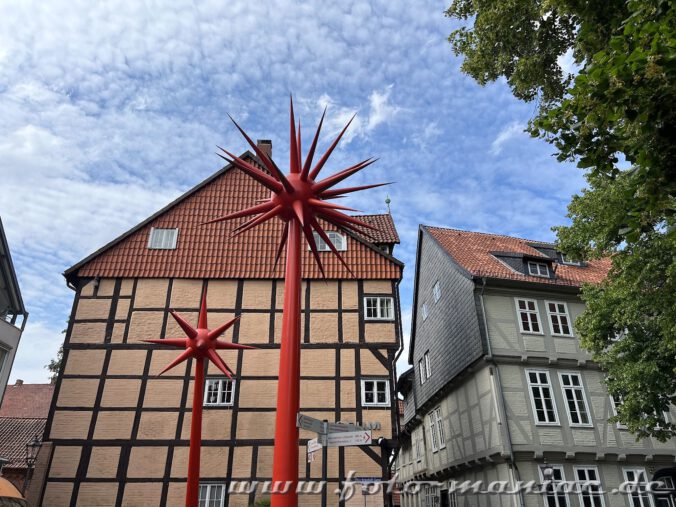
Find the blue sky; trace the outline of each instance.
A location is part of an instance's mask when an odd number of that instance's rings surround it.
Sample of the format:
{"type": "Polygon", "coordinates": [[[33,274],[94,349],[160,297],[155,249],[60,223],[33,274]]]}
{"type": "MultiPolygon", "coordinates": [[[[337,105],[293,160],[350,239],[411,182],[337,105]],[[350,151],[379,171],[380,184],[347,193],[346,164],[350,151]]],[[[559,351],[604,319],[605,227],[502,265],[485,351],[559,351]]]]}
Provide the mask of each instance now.
{"type": "Polygon", "coordinates": [[[392,187],[363,192],[347,203],[368,213],[384,212],[387,192],[402,241],[394,253],[407,264],[401,289],[405,334],[408,339],[417,228],[420,223],[552,240],[551,226],[565,222],[566,203],[583,185],[582,173],[571,164],[556,163],[551,146],[522,132],[536,106],[514,100],[503,81],[482,88],[459,71],[461,61],[453,55],[447,37],[456,24],[442,15],[448,0],[355,2],[227,1],[116,2],[8,0],[0,4],[0,210],[30,318],[10,378],[43,383],[48,375],[43,366],[54,356],[61,342],[73,295],[60,275],[65,269],[132,226],[220,168],[216,144],[241,153],[246,146],[225,115],[230,112],[254,138],[271,138],[276,161],[288,161],[288,95],[292,92],[308,139],[324,105],[328,105],[325,145],[353,112],[358,117],[325,171],[330,172],[373,155],[380,160],[348,183],[397,181],[392,187]]]}

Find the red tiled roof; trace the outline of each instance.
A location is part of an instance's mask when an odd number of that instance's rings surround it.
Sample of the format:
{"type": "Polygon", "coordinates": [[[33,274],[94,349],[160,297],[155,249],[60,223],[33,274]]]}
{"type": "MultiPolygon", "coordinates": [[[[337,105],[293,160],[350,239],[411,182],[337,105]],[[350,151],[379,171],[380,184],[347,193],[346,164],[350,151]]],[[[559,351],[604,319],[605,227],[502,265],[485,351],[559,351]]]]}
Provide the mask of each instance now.
{"type": "Polygon", "coordinates": [[[10,461],[8,466],[12,468],[25,468],[26,443],[31,442],[36,435],[41,440],[46,424],[46,418],[33,419],[29,418],[16,418],[0,417],[0,457],[10,461]]]}
{"type": "Polygon", "coordinates": [[[575,266],[556,264],[556,277],[551,279],[527,275],[516,272],[508,267],[494,256],[491,252],[507,252],[537,257],[548,258],[530,245],[544,245],[555,248],[554,244],[506,236],[435,227],[423,226],[453,258],[455,262],[471,274],[475,276],[513,280],[518,280],[557,285],[574,286],[580,286],[585,282],[600,283],[606,276],[611,264],[610,259],[603,259],[586,261],[584,266],[575,266]]]}
{"type": "Polygon", "coordinates": [[[364,231],[374,239],[371,239],[366,236],[363,239],[377,243],[394,243],[399,244],[400,240],[393,220],[391,214],[378,214],[374,215],[357,215],[358,218],[370,225],[377,228],[377,230],[366,230],[364,231]]]}
{"type": "Polygon", "coordinates": [[[48,417],[50,406],[54,391],[54,384],[22,384],[20,385],[8,385],[6,389],[0,410],[0,417],[5,418],[16,418],[45,419],[48,417]]]}
{"type": "MultiPolygon", "coordinates": [[[[191,278],[283,278],[285,254],[281,258],[275,271],[271,270],[282,230],[282,224],[277,218],[236,237],[230,237],[233,229],[247,220],[246,218],[202,226],[203,222],[253,205],[257,200],[269,197],[269,190],[245,174],[228,166],[200,184],[138,226],[66,271],[66,277],[166,277],[191,278]],[[151,250],[147,248],[148,236],[152,227],[179,228],[178,247],[173,250],[151,250]]],[[[372,279],[401,279],[403,264],[385,253],[365,239],[348,235],[347,251],[342,254],[357,278],[372,279]]],[[[382,242],[398,242],[399,238],[390,215],[369,215],[364,218],[382,231],[368,231],[382,242]]],[[[352,278],[332,253],[321,253],[327,278],[352,278]]],[[[303,278],[320,278],[321,274],[308,250],[304,249],[303,278]]],[[[333,228],[323,222],[329,231],[333,228]]]]}

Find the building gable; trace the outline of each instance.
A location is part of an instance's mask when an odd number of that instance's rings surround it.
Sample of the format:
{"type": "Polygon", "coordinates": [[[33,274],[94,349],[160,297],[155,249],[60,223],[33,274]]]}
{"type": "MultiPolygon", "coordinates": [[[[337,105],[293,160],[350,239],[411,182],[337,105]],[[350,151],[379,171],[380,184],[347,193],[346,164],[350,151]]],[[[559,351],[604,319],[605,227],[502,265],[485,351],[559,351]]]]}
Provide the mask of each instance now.
{"type": "MultiPolygon", "coordinates": [[[[282,278],[285,258],[283,253],[275,270],[272,269],[283,226],[279,220],[275,219],[236,237],[232,237],[233,230],[247,220],[246,218],[202,226],[207,221],[243,209],[254,204],[257,200],[269,197],[269,191],[242,172],[227,166],[148,219],[66,271],[65,276],[70,281],[77,277],[165,277],[188,278],[282,278]],[[176,249],[148,249],[149,234],[152,228],[178,228],[178,236],[176,249]]],[[[347,234],[347,250],[342,254],[358,279],[400,279],[403,264],[356,234],[347,234]]],[[[352,278],[332,253],[320,253],[328,279],[352,278]]],[[[308,278],[320,278],[321,274],[309,251],[305,251],[303,277],[308,278]]],[[[254,157],[248,153],[244,155],[255,161],[254,157]]],[[[395,230],[392,239],[398,241],[395,230]]],[[[369,216],[369,221],[375,221],[374,216],[369,216]]],[[[328,231],[333,228],[323,223],[328,231]]]]}

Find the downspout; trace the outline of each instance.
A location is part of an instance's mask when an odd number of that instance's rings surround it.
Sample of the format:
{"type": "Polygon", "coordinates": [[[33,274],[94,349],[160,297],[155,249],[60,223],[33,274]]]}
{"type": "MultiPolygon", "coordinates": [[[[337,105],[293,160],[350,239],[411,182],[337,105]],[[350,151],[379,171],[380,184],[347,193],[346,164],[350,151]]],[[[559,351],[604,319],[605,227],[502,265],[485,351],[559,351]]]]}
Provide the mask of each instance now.
{"type": "MultiPolygon", "coordinates": [[[[504,426],[504,432],[510,463],[514,472],[514,478],[517,484],[521,481],[518,468],[516,465],[511,437],[506,415],[506,405],[502,390],[498,366],[497,362],[493,358],[484,301],[484,292],[486,284],[486,277],[481,278],[482,284],[480,294],[480,299],[482,319],[486,335],[487,356],[486,358],[489,363],[494,368],[495,374],[491,373],[495,381],[496,394],[499,398],[499,404],[498,409],[500,412],[500,417],[504,426]]],[[[525,507],[523,492],[520,488],[518,494],[519,506],[525,507]]]]}

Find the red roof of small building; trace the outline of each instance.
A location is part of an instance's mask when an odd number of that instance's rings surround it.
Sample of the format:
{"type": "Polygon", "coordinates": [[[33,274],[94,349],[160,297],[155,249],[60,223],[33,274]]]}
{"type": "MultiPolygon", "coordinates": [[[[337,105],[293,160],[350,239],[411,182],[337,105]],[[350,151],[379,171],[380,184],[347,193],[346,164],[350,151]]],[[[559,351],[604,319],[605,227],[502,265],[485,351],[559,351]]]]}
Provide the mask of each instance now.
{"type": "Polygon", "coordinates": [[[42,439],[55,386],[51,384],[16,384],[7,386],[0,410],[0,457],[10,460],[8,467],[15,468],[26,468],[25,460],[26,444],[36,438],[42,439]]]}
{"type": "MultiPolygon", "coordinates": [[[[269,196],[269,190],[239,170],[228,165],[140,224],[66,271],[66,277],[165,277],[188,278],[282,278],[286,256],[283,252],[275,272],[272,268],[283,226],[281,221],[275,219],[233,238],[233,229],[245,222],[246,218],[206,225],[201,225],[206,221],[244,209],[269,196]],[[172,250],[147,249],[149,232],[153,228],[179,228],[177,248],[172,250]]],[[[361,216],[365,222],[377,227],[378,231],[366,230],[375,240],[348,233],[347,251],[341,253],[357,278],[370,279],[401,279],[403,264],[377,247],[378,243],[399,243],[399,238],[390,214],[361,216]]],[[[327,278],[339,279],[352,277],[332,253],[321,253],[327,278]]],[[[322,278],[321,274],[309,250],[304,248],[303,278],[322,278]]],[[[248,153],[242,156],[254,161],[258,160],[248,153]]],[[[335,228],[320,220],[328,231],[335,228]]]]}
{"type": "Polygon", "coordinates": [[[454,260],[459,266],[474,276],[510,280],[517,280],[556,285],[574,286],[578,287],[585,283],[600,283],[606,276],[611,264],[608,258],[586,261],[583,266],[577,266],[557,264],[555,278],[546,278],[522,274],[515,271],[499,260],[493,253],[498,252],[507,252],[552,260],[531,245],[543,245],[555,249],[555,244],[538,241],[499,235],[428,226],[423,226],[454,260]]]}
{"type": "Polygon", "coordinates": [[[0,406],[0,417],[45,419],[48,417],[50,406],[54,391],[54,384],[16,384],[7,386],[4,397],[0,406]]]}

